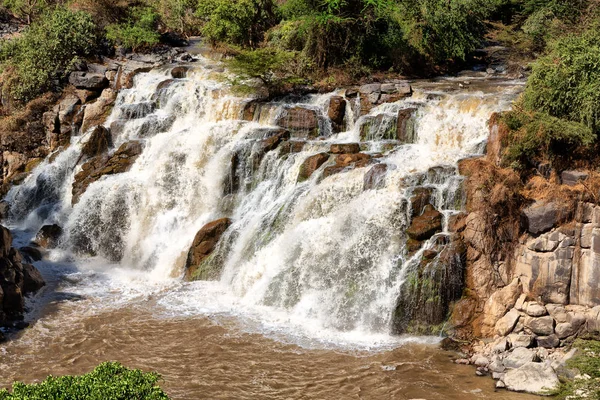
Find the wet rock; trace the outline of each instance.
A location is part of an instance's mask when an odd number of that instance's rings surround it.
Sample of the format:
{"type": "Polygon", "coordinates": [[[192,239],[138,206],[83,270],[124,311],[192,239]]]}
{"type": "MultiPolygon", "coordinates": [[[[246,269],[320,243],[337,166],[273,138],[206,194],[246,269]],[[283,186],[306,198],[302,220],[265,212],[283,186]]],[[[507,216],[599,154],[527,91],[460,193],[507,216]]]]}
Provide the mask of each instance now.
{"type": "Polygon", "coordinates": [[[147,101],[138,103],[125,105],[120,107],[121,117],[126,120],[138,119],[147,117],[150,114],[154,112],[156,108],[156,104],[153,102],[147,101]]]}
{"type": "Polygon", "coordinates": [[[335,133],[343,131],[344,127],[344,122],[346,111],[346,101],[343,97],[339,96],[333,96],[330,100],[328,110],[328,116],[331,121],[333,130],[335,133]]]}
{"type": "Polygon", "coordinates": [[[99,98],[94,102],[85,106],[81,128],[81,132],[85,132],[90,128],[98,125],[102,125],[111,112],[116,96],[116,92],[111,89],[105,89],[99,98]]]}
{"type": "Polygon", "coordinates": [[[538,347],[545,348],[549,349],[558,347],[560,343],[560,341],[557,335],[553,334],[552,335],[546,336],[539,336],[536,338],[536,342],[538,347]]]}
{"type": "Polygon", "coordinates": [[[298,153],[302,151],[306,143],[307,142],[301,141],[297,141],[289,140],[291,141],[286,141],[282,143],[279,147],[281,156],[282,155],[290,154],[294,153],[298,153]]]}
{"type": "Polygon", "coordinates": [[[426,205],[422,213],[419,217],[413,218],[411,225],[406,231],[407,235],[412,239],[421,241],[426,240],[442,230],[442,214],[431,205],[426,205]]]}
{"type": "Polygon", "coordinates": [[[9,214],[10,210],[10,203],[4,200],[1,200],[0,203],[0,220],[3,220],[7,218],[9,214]]]}
{"type": "Polygon", "coordinates": [[[359,168],[366,166],[371,159],[370,155],[363,153],[355,153],[353,154],[341,154],[337,155],[336,160],[336,165],[342,167],[346,167],[352,165],[359,168]]]}
{"type": "Polygon", "coordinates": [[[565,205],[559,204],[555,202],[546,203],[544,202],[538,202],[527,208],[523,212],[523,221],[528,231],[533,235],[538,235],[548,231],[557,225],[561,221],[567,218],[569,213],[565,205]]]}
{"type": "Polygon", "coordinates": [[[517,347],[510,352],[505,358],[503,362],[505,367],[514,369],[520,367],[537,359],[536,353],[533,351],[524,347],[517,347]]]}
{"type": "Polygon", "coordinates": [[[123,88],[127,89],[132,87],[134,78],[137,74],[142,73],[149,72],[154,67],[153,64],[147,63],[143,61],[128,61],[121,66],[117,75],[116,82],[116,89],[119,90],[123,88]]]}
{"type": "Polygon", "coordinates": [[[45,282],[40,272],[36,268],[29,264],[23,264],[23,293],[26,295],[30,294],[35,293],[47,284],[45,282]]]}
{"type": "Polygon", "coordinates": [[[290,132],[286,130],[281,130],[281,129],[273,132],[268,138],[264,139],[260,142],[260,148],[261,152],[266,153],[270,151],[274,150],[282,143],[290,138],[290,132]]]}
{"type": "Polygon", "coordinates": [[[432,195],[432,189],[423,187],[418,187],[413,190],[413,193],[410,199],[411,209],[411,214],[413,218],[420,216],[423,212],[425,207],[430,204],[430,200],[432,195]]]}
{"type": "Polygon", "coordinates": [[[183,79],[187,77],[187,75],[189,68],[184,66],[177,66],[171,70],[171,76],[175,79],[183,79]]]}
{"type": "Polygon", "coordinates": [[[535,318],[529,318],[525,320],[525,326],[531,330],[531,331],[537,335],[550,335],[554,333],[554,325],[555,321],[550,315],[545,317],[535,318]]]}
{"type": "Polygon", "coordinates": [[[589,175],[585,172],[579,171],[564,171],[561,175],[562,184],[570,186],[574,186],[587,179],[589,175]]]}
{"type": "Polygon", "coordinates": [[[555,373],[549,365],[539,363],[530,362],[523,365],[519,369],[510,370],[506,373],[504,379],[507,389],[514,391],[531,393],[536,394],[544,394],[557,388],[560,383],[555,373]]]}
{"type": "Polygon", "coordinates": [[[311,138],[316,138],[319,134],[319,124],[317,114],[315,110],[310,109],[299,106],[289,108],[285,109],[276,121],[276,124],[291,131],[294,137],[311,138]]]}
{"type": "Polygon", "coordinates": [[[301,182],[306,180],[310,178],[315,171],[317,170],[325,163],[329,160],[329,154],[325,153],[320,153],[309,157],[304,161],[300,168],[300,171],[298,177],[298,181],[301,182]]]}
{"type": "Polygon", "coordinates": [[[37,234],[34,241],[36,244],[44,248],[49,249],[55,248],[58,244],[61,237],[63,233],[63,229],[58,225],[54,224],[52,225],[44,225],[37,234]]]}
{"type": "Polygon", "coordinates": [[[499,319],[495,326],[495,332],[501,336],[505,336],[511,332],[517,323],[520,317],[519,311],[512,309],[506,315],[499,319]]]}
{"type": "Polygon", "coordinates": [[[223,218],[212,222],[202,227],[196,235],[188,254],[185,269],[185,275],[187,280],[209,280],[218,279],[219,270],[210,268],[204,263],[215,249],[217,244],[221,237],[231,224],[231,220],[227,218],[223,218]]]}
{"type": "Polygon", "coordinates": [[[360,127],[360,137],[361,141],[386,140],[397,140],[397,124],[394,118],[384,114],[380,114],[378,115],[364,116],[362,125],[360,127]]]}
{"type": "Polygon", "coordinates": [[[360,151],[360,145],[357,143],[346,143],[342,144],[332,144],[330,148],[330,152],[333,154],[352,154],[359,153],[360,151]]]}
{"type": "Polygon", "coordinates": [[[94,157],[106,153],[112,144],[112,138],[111,134],[109,130],[103,126],[96,126],[89,135],[89,139],[84,143],[81,150],[82,154],[88,157],[94,157]]]}
{"type": "Polygon", "coordinates": [[[377,164],[371,167],[364,177],[364,181],[363,190],[374,190],[379,189],[383,187],[385,183],[385,178],[387,174],[388,168],[387,164],[377,164]]]}
{"type": "Polygon", "coordinates": [[[406,109],[398,110],[397,126],[397,139],[402,143],[414,143],[416,140],[416,134],[413,116],[416,111],[416,108],[410,108],[406,109]]]}
{"type": "Polygon", "coordinates": [[[77,72],[72,72],[69,77],[69,83],[79,89],[94,90],[101,90],[109,86],[109,80],[105,77],[104,73],[77,72]]]}
{"type": "Polygon", "coordinates": [[[26,247],[21,247],[19,250],[23,257],[29,262],[36,262],[42,260],[43,258],[42,251],[41,253],[40,249],[32,246],[24,246],[26,247]]]}
{"type": "Polygon", "coordinates": [[[141,153],[143,149],[141,142],[137,141],[133,141],[122,144],[119,148],[112,156],[104,155],[98,156],[89,161],[82,166],[82,170],[76,174],[73,185],[72,195],[72,203],[75,204],[79,201],[80,196],[84,193],[88,186],[103,176],[121,173],[128,171],[141,153]]]}

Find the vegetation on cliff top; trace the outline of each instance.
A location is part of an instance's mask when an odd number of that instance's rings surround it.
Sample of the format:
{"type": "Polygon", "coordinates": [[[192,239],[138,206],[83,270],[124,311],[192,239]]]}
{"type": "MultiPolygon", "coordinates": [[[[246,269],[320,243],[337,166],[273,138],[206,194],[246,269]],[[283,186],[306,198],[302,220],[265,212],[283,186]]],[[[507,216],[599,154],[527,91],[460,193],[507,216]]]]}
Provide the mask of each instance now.
{"type": "Polygon", "coordinates": [[[114,362],[106,362],[98,366],[90,373],[80,376],[49,377],[41,383],[29,385],[17,382],[13,385],[12,393],[6,390],[0,390],[0,400],[103,400],[107,399],[116,400],[129,400],[133,399],[146,400],[168,400],[168,396],[156,383],[161,379],[157,373],[145,373],[139,370],[132,370],[114,362]]]}

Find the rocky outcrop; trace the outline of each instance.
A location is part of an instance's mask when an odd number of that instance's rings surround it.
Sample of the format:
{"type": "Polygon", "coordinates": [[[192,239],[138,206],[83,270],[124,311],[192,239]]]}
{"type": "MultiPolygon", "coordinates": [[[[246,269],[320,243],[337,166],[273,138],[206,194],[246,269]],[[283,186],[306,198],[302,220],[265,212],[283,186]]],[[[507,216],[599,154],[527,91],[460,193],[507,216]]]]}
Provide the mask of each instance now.
{"type": "Polygon", "coordinates": [[[291,132],[293,137],[300,138],[316,138],[319,134],[319,119],[315,110],[299,106],[294,106],[283,110],[281,115],[277,118],[276,123],[277,125],[287,129],[291,132]]]}
{"type": "Polygon", "coordinates": [[[307,180],[311,177],[313,173],[329,160],[330,155],[326,153],[319,153],[314,155],[307,158],[303,163],[300,168],[298,179],[299,182],[307,180]]]}
{"type": "Polygon", "coordinates": [[[442,214],[431,205],[429,203],[424,209],[421,215],[413,219],[411,225],[406,231],[407,234],[411,239],[420,241],[429,239],[435,234],[442,231],[442,214]]]}
{"type": "Polygon", "coordinates": [[[331,121],[332,125],[333,132],[335,133],[343,131],[345,127],[344,123],[346,114],[346,108],[347,102],[343,97],[339,96],[332,96],[329,103],[328,110],[328,116],[331,121]]]}
{"type": "Polygon", "coordinates": [[[223,218],[209,223],[202,228],[196,235],[188,254],[185,267],[185,276],[187,280],[210,280],[217,279],[221,269],[213,263],[211,263],[209,258],[215,249],[221,237],[231,224],[231,220],[227,218],[223,218]]]}
{"type": "Polygon", "coordinates": [[[134,141],[125,143],[119,147],[115,153],[111,155],[103,154],[95,157],[83,165],[81,171],[75,175],[72,193],[72,203],[76,204],[83,193],[85,192],[89,185],[106,175],[109,175],[127,172],[141,153],[143,148],[141,143],[137,141],[134,141]]]}
{"type": "Polygon", "coordinates": [[[83,71],[84,72],[72,72],[69,77],[69,83],[74,86],[78,89],[83,89],[92,91],[104,89],[109,86],[109,81],[104,74],[87,72],[83,71]]]}
{"type": "Polygon", "coordinates": [[[360,103],[361,115],[365,115],[374,107],[381,104],[395,102],[412,95],[412,89],[409,83],[405,81],[398,80],[384,83],[375,83],[364,85],[358,88],[358,91],[360,95],[360,103]]]}
{"type": "Polygon", "coordinates": [[[21,255],[12,245],[12,236],[10,232],[7,228],[0,226],[0,326],[12,326],[16,322],[22,320],[25,309],[25,304],[24,297],[34,293],[43,287],[45,283],[39,271],[33,266],[23,262],[21,255]]]}
{"type": "Polygon", "coordinates": [[[81,126],[81,131],[85,132],[90,128],[103,124],[111,112],[117,93],[115,90],[109,88],[104,90],[99,98],[92,103],[89,104],[84,107],[83,120],[81,126]]]}
{"type": "Polygon", "coordinates": [[[52,225],[44,225],[37,234],[34,240],[35,243],[40,246],[47,249],[55,248],[58,244],[61,237],[63,233],[63,229],[58,225],[54,224],[52,225]]]}
{"type": "Polygon", "coordinates": [[[349,153],[347,154],[338,154],[335,158],[335,165],[329,166],[324,169],[323,173],[322,178],[326,178],[332,175],[356,168],[360,168],[364,167],[368,165],[372,158],[369,154],[363,153],[349,153]]]}

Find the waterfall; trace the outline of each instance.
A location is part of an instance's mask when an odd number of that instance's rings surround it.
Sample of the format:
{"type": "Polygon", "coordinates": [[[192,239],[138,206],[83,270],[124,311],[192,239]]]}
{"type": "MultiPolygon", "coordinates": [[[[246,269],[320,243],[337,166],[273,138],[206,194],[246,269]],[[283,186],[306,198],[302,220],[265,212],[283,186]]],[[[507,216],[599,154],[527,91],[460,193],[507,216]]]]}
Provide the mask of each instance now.
{"type": "Polygon", "coordinates": [[[207,223],[226,216],[233,221],[211,256],[221,266],[219,281],[189,285],[184,291],[210,291],[215,284],[240,304],[280,315],[287,321],[310,321],[313,331],[349,332],[389,336],[393,314],[411,256],[407,253],[405,231],[411,222],[410,198],[417,186],[431,189],[431,204],[443,213],[445,230],[448,218],[462,210],[461,179],[456,169],[458,159],[482,153],[488,132],[487,121],[493,112],[506,110],[522,86],[516,82],[475,83],[462,91],[452,79],[413,83],[414,95],[405,99],[375,107],[367,115],[359,116],[356,105],[360,99],[347,99],[345,128],[337,134],[326,110],[332,96],[344,96],[344,91],[285,98],[265,104],[261,103],[245,118],[253,99],[240,96],[200,58],[183,79],[172,79],[166,67],[136,76],[132,89],[121,90],[105,126],[111,130],[113,152],[130,141],[139,141],[144,149],[127,172],[104,176],[89,185],[73,206],[72,190],[76,175],[82,170],[82,146],[89,140],[90,131],[72,139],[71,147],[41,163],[22,184],[11,189],[6,199],[11,205],[10,226],[35,234],[42,225],[57,223],[66,231],[59,247],[49,257],[74,259],[76,264],[94,260],[110,277],[112,268],[132,270],[149,282],[180,281],[193,236],[207,223]],[[306,180],[297,179],[305,160],[340,143],[360,143],[362,152],[371,156],[366,165],[337,170],[324,178],[323,171],[335,164],[333,156],[306,180]],[[293,130],[287,148],[281,145],[268,153],[261,152],[261,143],[278,131],[277,121],[294,106],[313,111],[318,120],[318,138],[307,130],[293,130]],[[409,140],[405,143],[390,137],[399,111],[411,109],[409,140]],[[366,186],[366,175],[377,165],[386,166],[376,185],[366,186]]]}

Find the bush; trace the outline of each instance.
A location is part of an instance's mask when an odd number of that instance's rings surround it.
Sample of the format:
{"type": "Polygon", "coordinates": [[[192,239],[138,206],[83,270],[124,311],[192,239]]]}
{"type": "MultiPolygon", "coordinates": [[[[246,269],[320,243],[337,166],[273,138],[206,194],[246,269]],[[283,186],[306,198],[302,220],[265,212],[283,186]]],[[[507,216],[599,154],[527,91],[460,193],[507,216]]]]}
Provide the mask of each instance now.
{"type": "Polygon", "coordinates": [[[158,43],[160,39],[160,35],[157,30],[158,26],[159,16],[152,7],[133,7],[130,12],[126,22],[122,23],[108,25],[106,29],[106,37],[110,40],[134,51],[152,47],[158,43]]]}
{"type": "Polygon", "coordinates": [[[580,399],[596,399],[600,398],[600,342],[597,341],[577,339],[572,347],[579,349],[577,354],[571,360],[567,361],[567,367],[579,371],[579,375],[590,377],[587,379],[579,379],[563,382],[559,390],[555,394],[558,399],[569,399],[573,400],[580,399]]]}
{"type": "Polygon", "coordinates": [[[554,164],[563,160],[567,163],[577,157],[577,153],[582,153],[589,149],[596,139],[594,133],[586,126],[580,123],[568,121],[550,116],[544,113],[529,113],[521,111],[512,111],[504,114],[502,120],[509,130],[508,134],[504,139],[504,145],[506,149],[503,156],[503,162],[507,165],[520,170],[535,167],[542,161],[550,161],[554,164]]]}
{"type": "Polygon", "coordinates": [[[198,26],[199,22],[194,15],[198,1],[196,0],[155,0],[154,6],[160,16],[161,22],[168,30],[182,34],[195,33],[198,31],[198,26]]]}
{"type": "Polygon", "coordinates": [[[14,384],[12,394],[5,390],[0,390],[0,400],[129,400],[133,399],[144,400],[168,400],[168,396],[157,386],[160,376],[155,373],[145,373],[139,370],[128,369],[118,363],[108,362],[100,365],[89,374],[79,376],[49,377],[41,383],[28,385],[18,382],[14,384]]]}
{"type": "Polygon", "coordinates": [[[52,90],[59,86],[62,79],[66,77],[76,62],[81,58],[93,54],[97,47],[98,39],[95,23],[89,14],[82,12],[74,12],[62,7],[58,7],[43,15],[39,19],[26,29],[20,38],[2,43],[0,47],[0,59],[3,69],[3,92],[20,101],[28,101],[47,91],[52,90]]]}
{"type": "Polygon", "coordinates": [[[570,34],[550,44],[550,50],[548,54],[534,63],[524,96],[524,104],[527,109],[541,111],[555,117],[577,122],[584,124],[597,134],[600,130],[600,72],[600,30],[591,27],[582,34],[570,34]]]}
{"type": "Polygon", "coordinates": [[[2,5],[8,9],[15,17],[23,19],[29,24],[31,24],[32,20],[36,17],[40,15],[48,5],[48,1],[44,0],[3,0],[2,5]]]}

